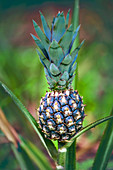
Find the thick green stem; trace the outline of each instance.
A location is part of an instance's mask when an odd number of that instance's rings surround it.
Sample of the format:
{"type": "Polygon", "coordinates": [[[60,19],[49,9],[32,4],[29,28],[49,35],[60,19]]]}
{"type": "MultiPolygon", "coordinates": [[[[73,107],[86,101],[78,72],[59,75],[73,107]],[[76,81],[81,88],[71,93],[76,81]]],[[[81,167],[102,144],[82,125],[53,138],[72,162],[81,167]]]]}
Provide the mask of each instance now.
{"type": "MultiPolygon", "coordinates": [[[[67,150],[66,154],[66,158],[65,169],[68,170],[75,170],[76,168],[76,139],[72,144],[67,150]]],[[[79,23],[79,0],[75,0],[74,8],[73,13],[73,29],[75,30],[77,27],[79,23]]],[[[73,88],[77,89],[78,73],[78,62],[77,65],[75,80],[75,87],[73,88]]],[[[78,46],[79,42],[79,35],[78,35],[73,45],[72,52],[74,48],[78,46]]]]}
{"type": "MultiPolygon", "coordinates": [[[[64,169],[65,163],[65,158],[67,150],[68,149],[63,148],[62,149],[58,149],[58,156],[57,160],[56,167],[58,170],[64,170],[65,168],[64,169]]],[[[59,144],[58,143],[58,145],[59,145],[59,144]]],[[[60,145],[61,145],[61,144],[60,143],[60,145]]],[[[59,148],[59,147],[58,146],[58,148],[59,148]]]]}
{"type": "Polygon", "coordinates": [[[65,166],[65,170],[75,170],[76,168],[76,139],[71,146],[67,149],[66,158],[65,166]]]}

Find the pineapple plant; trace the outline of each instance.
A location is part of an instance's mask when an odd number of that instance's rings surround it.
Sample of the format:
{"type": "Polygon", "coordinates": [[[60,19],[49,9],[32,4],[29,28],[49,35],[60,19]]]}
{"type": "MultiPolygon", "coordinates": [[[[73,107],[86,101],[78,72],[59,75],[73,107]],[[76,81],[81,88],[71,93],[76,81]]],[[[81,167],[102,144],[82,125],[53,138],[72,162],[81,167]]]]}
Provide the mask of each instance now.
{"type": "Polygon", "coordinates": [[[79,95],[77,90],[74,91],[71,85],[73,80],[75,76],[76,65],[77,65],[76,61],[78,54],[78,52],[82,46],[83,42],[77,47],[73,51],[72,48],[73,44],[79,30],[80,26],[79,25],[75,31],[73,29],[73,25],[68,26],[69,24],[69,16],[70,10],[69,10],[65,19],[63,12],[58,12],[57,16],[53,18],[53,20],[50,29],[44,17],[40,11],[40,14],[43,27],[43,32],[34,20],[33,23],[35,30],[39,38],[31,34],[34,40],[38,47],[37,52],[39,56],[40,60],[44,67],[45,74],[49,85],[49,90],[41,100],[39,108],[37,110],[39,127],[41,128],[46,138],[56,140],[60,142],[65,142],[70,140],[82,127],[83,120],[85,116],[84,111],[84,106],[82,97],[79,95]]]}

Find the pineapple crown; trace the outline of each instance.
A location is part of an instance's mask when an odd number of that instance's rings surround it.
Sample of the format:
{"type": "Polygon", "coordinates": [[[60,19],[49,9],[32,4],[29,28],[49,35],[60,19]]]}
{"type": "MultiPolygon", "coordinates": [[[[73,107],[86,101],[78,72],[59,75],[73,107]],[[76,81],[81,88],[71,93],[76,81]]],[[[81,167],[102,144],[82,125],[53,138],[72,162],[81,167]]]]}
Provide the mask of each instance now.
{"type": "Polygon", "coordinates": [[[37,37],[32,34],[31,35],[38,47],[37,52],[39,56],[40,60],[44,67],[45,73],[50,89],[55,90],[62,90],[70,87],[75,75],[74,73],[76,69],[76,60],[78,55],[78,51],[79,51],[84,41],[77,47],[72,51],[72,47],[75,39],[79,30],[80,26],[79,25],[75,31],[74,32],[72,23],[68,28],[69,20],[69,16],[70,10],[69,10],[65,19],[63,11],[62,13],[58,12],[57,16],[53,18],[53,20],[51,26],[51,30],[49,27],[44,17],[40,11],[40,14],[44,32],[43,32],[34,20],[33,19],[33,24],[36,32],[37,34],[40,39],[37,38],[37,37]]]}

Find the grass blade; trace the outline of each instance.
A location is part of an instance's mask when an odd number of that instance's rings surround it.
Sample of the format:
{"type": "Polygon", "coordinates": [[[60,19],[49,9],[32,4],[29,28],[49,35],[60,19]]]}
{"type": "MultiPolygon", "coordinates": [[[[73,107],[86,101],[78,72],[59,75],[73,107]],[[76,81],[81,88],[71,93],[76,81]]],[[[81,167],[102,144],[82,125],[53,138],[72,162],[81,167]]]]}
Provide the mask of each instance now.
{"type": "Polygon", "coordinates": [[[30,160],[33,160],[37,166],[38,167],[41,169],[46,170],[51,170],[51,168],[48,161],[47,160],[45,155],[33,144],[29,141],[24,139],[21,137],[20,138],[15,130],[10,124],[6,118],[4,114],[0,108],[0,127],[3,132],[7,138],[9,142],[13,143],[11,145],[14,153],[21,167],[21,168],[25,170],[30,169],[31,165],[32,165],[33,168],[32,161],[30,160]],[[29,160],[28,158],[25,158],[29,156],[29,160]],[[30,166],[27,165],[30,163],[30,166]]]}
{"type": "MultiPolygon", "coordinates": [[[[95,158],[92,170],[93,170],[97,169],[102,170],[106,169],[109,159],[113,149],[113,119],[109,120],[108,122],[103,136],[99,147],[95,158]]],[[[111,114],[113,117],[113,108],[111,114]]]]}
{"type": "Polygon", "coordinates": [[[18,151],[16,147],[12,144],[11,143],[11,147],[16,158],[18,162],[21,169],[24,170],[32,170],[30,169],[36,170],[37,169],[34,165],[32,161],[30,160],[28,156],[22,148],[21,151],[18,151]]]}
{"type": "Polygon", "coordinates": [[[2,110],[1,109],[0,107],[0,130],[4,133],[8,140],[14,144],[16,148],[18,148],[18,144],[20,141],[18,136],[16,132],[10,124],[6,118],[2,110]]]}
{"type": "MultiPolygon", "coordinates": [[[[13,93],[12,91],[8,89],[8,87],[4,84],[0,82],[0,93],[3,92],[1,93],[5,93],[5,96],[9,95],[21,111],[23,114],[24,112],[24,114],[32,126],[35,130],[36,132],[39,136],[43,144],[51,157],[55,160],[57,159],[57,151],[53,143],[49,140],[44,137],[44,135],[38,127],[38,125],[36,121],[32,115],[30,113],[20,101],[13,93]]],[[[2,96],[1,98],[2,95],[0,94],[0,100],[2,100],[2,96]]]]}
{"type": "MultiPolygon", "coordinates": [[[[7,138],[10,143],[11,141],[11,146],[14,153],[16,157],[16,158],[18,161],[21,168],[22,169],[26,170],[30,170],[32,166],[35,170],[36,169],[33,164],[31,160],[27,157],[27,155],[23,150],[22,148],[21,150],[20,142],[21,144],[21,140],[20,140],[18,135],[14,128],[13,128],[6,118],[2,110],[0,108],[0,127],[4,134],[7,138]]],[[[9,158],[10,160],[10,157],[9,158]]]]}
{"type": "Polygon", "coordinates": [[[26,140],[22,137],[20,137],[21,142],[20,145],[23,150],[24,150],[31,160],[33,160],[33,161],[39,168],[40,169],[47,170],[51,170],[50,164],[46,157],[34,144],[27,140],[26,140]]]}

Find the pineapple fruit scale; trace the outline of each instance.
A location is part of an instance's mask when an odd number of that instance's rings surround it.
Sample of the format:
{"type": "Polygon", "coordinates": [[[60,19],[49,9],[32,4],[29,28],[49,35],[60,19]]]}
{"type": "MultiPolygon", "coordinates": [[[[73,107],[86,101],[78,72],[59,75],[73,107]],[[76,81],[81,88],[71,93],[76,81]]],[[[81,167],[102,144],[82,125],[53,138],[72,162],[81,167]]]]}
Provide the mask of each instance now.
{"type": "Polygon", "coordinates": [[[84,116],[84,107],[82,97],[79,95],[77,90],[74,91],[71,86],[73,80],[75,76],[74,71],[75,73],[76,67],[76,61],[78,54],[78,52],[82,46],[83,42],[77,47],[73,51],[72,48],[73,44],[79,30],[80,26],[79,25],[75,31],[73,29],[73,25],[68,26],[69,20],[69,16],[70,10],[69,10],[65,19],[63,12],[58,12],[57,16],[53,18],[52,24],[50,29],[44,17],[40,11],[40,14],[43,27],[43,32],[34,20],[33,23],[35,30],[39,38],[31,34],[34,40],[38,47],[37,52],[39,56],[40,60],[44,67],[45,74],[47,79],[47,81],[50,87],[50,91],[45,93],[47,94],[41,99],[39,109],[37,109],[39,127],[41,128],[46,138],[56,140],[60,142],[66,142],[70,140],[82,127],[84,116]]]}

